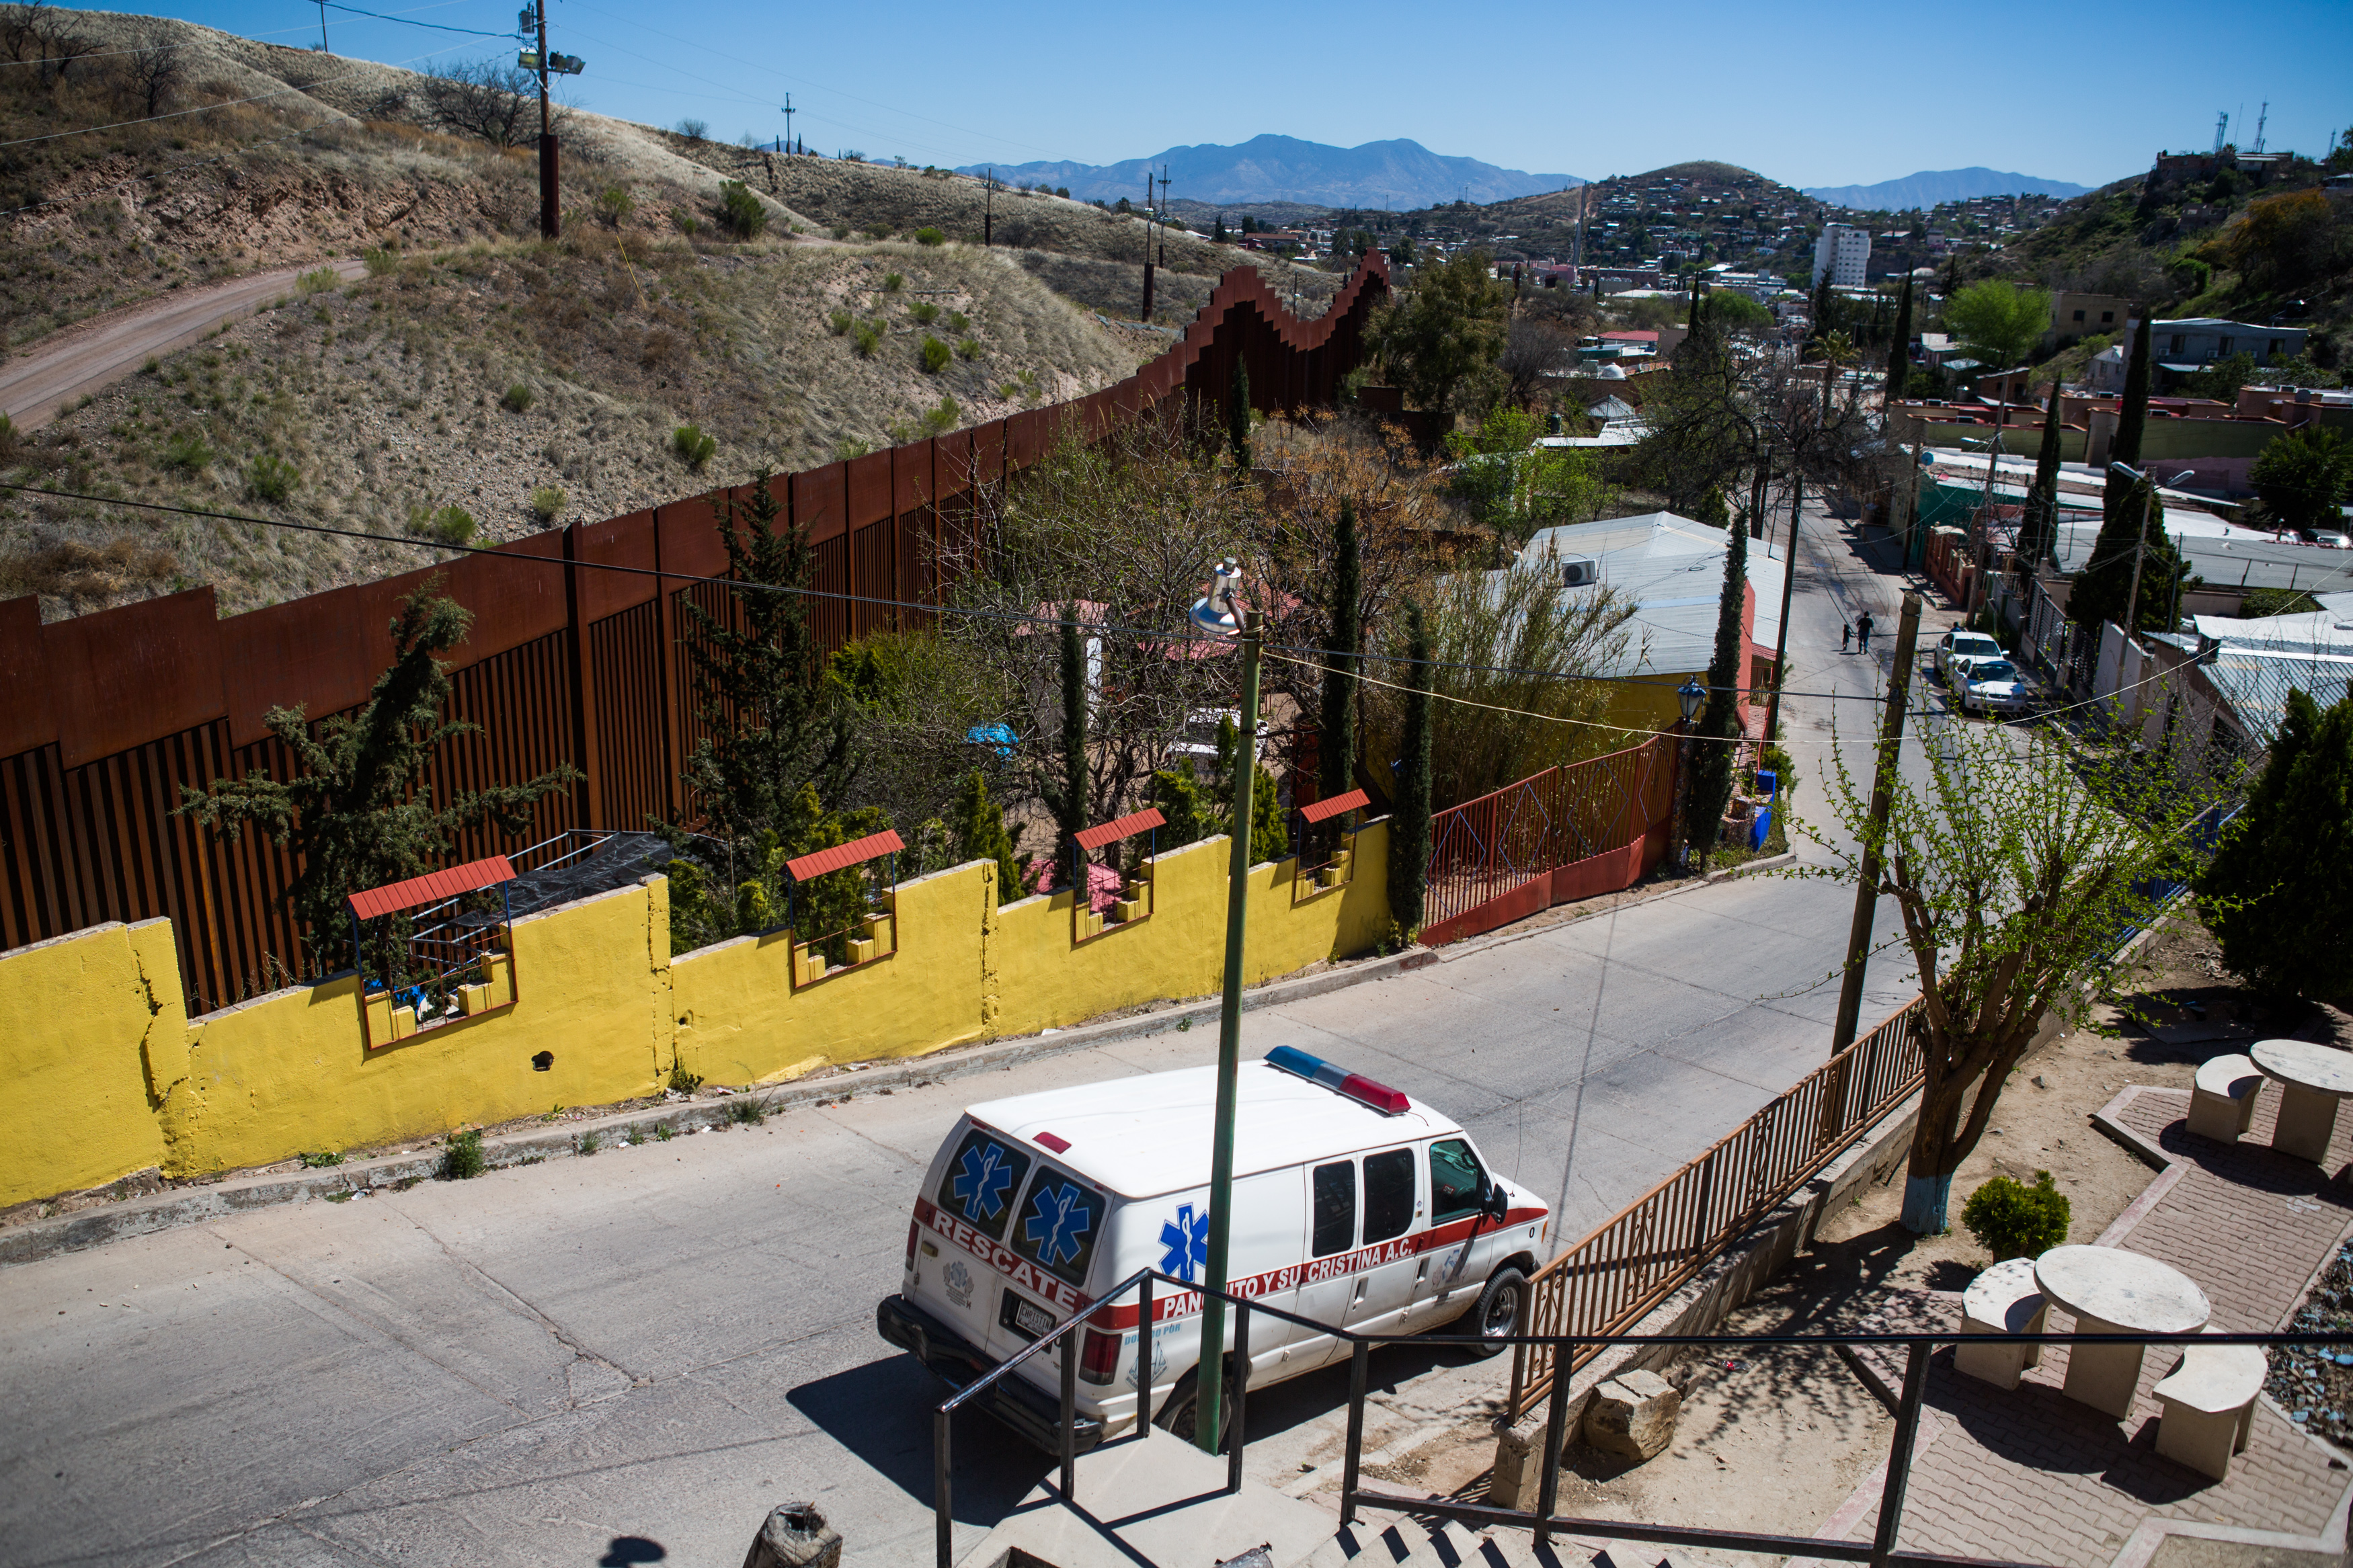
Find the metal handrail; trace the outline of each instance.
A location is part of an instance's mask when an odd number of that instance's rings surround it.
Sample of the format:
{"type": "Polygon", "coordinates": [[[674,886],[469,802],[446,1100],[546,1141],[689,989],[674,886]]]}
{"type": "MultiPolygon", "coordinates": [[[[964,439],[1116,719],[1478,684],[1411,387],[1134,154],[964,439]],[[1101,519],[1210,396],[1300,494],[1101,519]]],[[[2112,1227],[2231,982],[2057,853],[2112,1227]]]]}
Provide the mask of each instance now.
{"type": "MultiPolygon", "coordinates": [[[[1869,1331],[1782,1334],[1658,1333],[1525,1334],[1366,1333],[1323,1322],[1228,1291],[1216,1291],[1149,1268],[1139,1270],[938,1405],[934,1412],[935,1552],[938,1568],[954,1568],[950,1426],[954,1411],[1051,1344],[1065,1343],[1060,1368],[1060,1493],[1074,1507],[1076,1360],[1066,1341],[1131,1288],[1139,1293],[1137,1413],[1132,1441],[1148,1436],[1152,1426],[1151,1342],[1155,1280],[1204,1299],[1213,1294],[1235,1309],[1235,1345],[1229,1365],[1248,1369],[1250,1316],[1256,1311],[1344,1342],[1351,1347],[1348,1416],[1340,1500],[1342,1526],[1354,1525],[1360,1505],[1487,1527],[1530,1528],[1539,1547],[1556,1533],[1873,1564],[1876,1568],[2036,1568],[2003,1561],[1898,1551],[1896,1544],[1931,1353],[1944,1344],[2155,1345],[2353,1346],[2353,1332],[2048,1332],[1869,1331]],[[1363,1489],[1360,1483],[1370,1351],[1388,1345],[1547,1349],[1554,1358],[1616,1346],[1708,1348],[1748,1346],[1905,1347],[1906,1363],[1874,1537],[1871,1542],[1557,1515],[1557,1479],[1567,1423],[1569,1379],[1556,1376],[1550,1386],[1538,1500],[1530,1510],[1363,1489]]],[[[1225,1492],[1239,1492],[1241,1483],[1249,1380],[1246,1369],[1235,1377],[1225,1492]]]]}

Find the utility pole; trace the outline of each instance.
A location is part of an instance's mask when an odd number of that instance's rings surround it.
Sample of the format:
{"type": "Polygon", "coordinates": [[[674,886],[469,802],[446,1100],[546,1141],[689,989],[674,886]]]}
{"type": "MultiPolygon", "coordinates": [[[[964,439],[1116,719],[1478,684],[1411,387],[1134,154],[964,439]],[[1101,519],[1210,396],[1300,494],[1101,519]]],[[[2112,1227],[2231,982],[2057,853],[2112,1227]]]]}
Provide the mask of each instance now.
{"type": "Polygon", "coordinates": [[[787,128],[785,151],[789,155],[793,149],[792,118],[796,111],[791,101],[791,95],[788,90],[785,96],[786,100],[782,111],[787,121],[787,128]]]}
{"type": "Polygon", "coordinates": [[[1158,263],[1162,268],[1166,268],[1166,235],[1167,227],[1167,190],[1171,182],[1167,173],[1167,165],[1164,164],[1159,183],[1161,187],[1159,210],[1160,232],[1158,246],[1158,263]]]}
{"type": "Polygon", "coordinates": [[[985,204],[984,225],[984,247],[989,247],[992,242],[994,174],[992,166],[984,176],[985,204]]]}
{"type": "Polygon", "coordinates": [[[322,40],[320,47],[322,53],[332,53],[328,41],[326,8],[326,0],[321,0],[319,5],[322,31],[322,40]]]}
{"type": "Polygon", "coordinates": [[[549,59],[545,0],[534,0],[538,50],[536,63],[539,89],[540,131],[538,143],[542,238],[552,241],[560,237],[558,143],[550,128],[549,59]]]}
{"type": "Polygon", "coordinates": [[[1141,320],[1147,324],[1152,321],[1154,307],[1155,273],[1152,228],[1154,176],[1147,168],[1145,185],[1145,202],[1143,215],[1145,222],[1143,296],[1141,320]]]}
{"type": "Polygon", "coordinates": [[[1892,806],[1892,791],[1904,729],[1922,605],[1918,594],[1904,595],[1894,659],[1877,758],[1850,940],[1831,1051],[1833,1056],[1852,1044],[1859,1026],[1859,1013],[1882,867],[1879,844],[1892,806]]]}
{"type": "Polygon", "coordinates": [[[1768,712],[1764,742],[1768,745],[1778,743],[1778,716],[1782,689],[1786,682],[1786,654],[1794,591],[1794,574],[1799,539],[1801,531],[1801,509],[1803,484],[1801,473],[1793,467],[1790,477],[1791,491],[1791,533],[1786,546],[1785,577],[1776,647],[1774,683],[1768,701],[1768,712]]]}

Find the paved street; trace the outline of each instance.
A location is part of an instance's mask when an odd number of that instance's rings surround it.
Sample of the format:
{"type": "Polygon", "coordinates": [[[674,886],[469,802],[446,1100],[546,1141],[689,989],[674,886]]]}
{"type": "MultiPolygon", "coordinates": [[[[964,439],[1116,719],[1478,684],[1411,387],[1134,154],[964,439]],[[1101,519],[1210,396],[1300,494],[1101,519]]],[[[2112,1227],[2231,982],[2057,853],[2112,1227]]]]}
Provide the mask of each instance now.
{"type": "MultiPolygon", "coordinates": [[[[874,1336],[872,1305],[896,1284],[915,1178],[962,1104],[1036,1088],[1212,1060],[1212,1030],[1134,1040],[744,1128],[332,1205],[262,1212],[0,1271],[0,1363],[17,1418],[0,1439],[0,1563],[733,1563],[773,1502],[814,1497],[843,1529],[852,1562],[914,1565],[931,1556],[929,1417],[939,1385],[874,1336]]],[[[1498,1166],[1562,1203],[1569,1239],[1683,1163],[1823,1058],[1837,991],[1822,978],[1843,950],[1852,891],[1830,882],[1756,878],[1694,889],[1465,952],[1428,969],[1247,1016],[1245,1053],[1292,1043],[1406,1089],[1460,1117],[1498,1166]]],[[[1892,645],[1896,586],[1852,556],[1837,524],[1811,522],[1790,644],[1794,687],[1869,695],[1873,664],[1837,651],[1837,618],[1869,599],[1892,645]]],[[[978,1420],[964,1430],[956,1500],[968,1543],[1045,1470],[978,1420]]],[[[1286,1433],[1339,1402],[1345,1374],[1334,1371],[1251,1403],[1260,1447],[1277,1457],[1286,1433]]],[[[1820,815],[1829,705],[1792,704],[1801,809],[1820,815]]],[[[1866,1026],[1901,1003],[1908,966],[1892,951],[1880,961],[1863,1008],[1866,1026]]],[[[1874,716],[1863,702],[1840,703],[1841,738],[1862,742],[1874,716]]]]}

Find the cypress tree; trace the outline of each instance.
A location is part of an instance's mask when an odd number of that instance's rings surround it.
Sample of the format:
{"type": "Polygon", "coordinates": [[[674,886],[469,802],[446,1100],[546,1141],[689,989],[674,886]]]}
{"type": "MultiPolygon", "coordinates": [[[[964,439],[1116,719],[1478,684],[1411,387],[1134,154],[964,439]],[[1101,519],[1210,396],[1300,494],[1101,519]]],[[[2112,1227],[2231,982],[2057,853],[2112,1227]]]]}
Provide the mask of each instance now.
{"type": "Polygon", "coordinates": [[[2111,445],[2110,459],[2137,468],[2141,464],[2151,376],[2150,355],[2150,324],[2146,309],[2137,329],[2120,404],[2118,422],[2111,445]]]}
{"type": "Polygon", "coordinates": [[[1732,739],[1739,733],[1738,682],[1746,650],[1742,622],[1745,606],[1746,531],[1727,527],[1725,559],[1715,645],[1707,676],[1709,697],[1695,731],[1691,786],[1687,799],[1686,840],[1704,868],[1716,841],[1716,830],[1732,794],[1736,748],[1732,739]]]}
{"type": "MultiPolygon", "coordinates": [[[[2125,479],[2111,468],[2104,475],[2102,527],[2091,558],[2070,590],[2069,619],[2079,626],[2094,626],[2108,619],[2126,625],[2126,600],[2143,535],[2142,498],[2145,482],[2125,479]]],[[[2150,380],[2148,321],[2145,310],[2136,331],[2110,456],[2112,461],[2137,468],[2140,466],[2150,380]]],[[[2153,548],[2142,562],[2143,604],[2147,603],[2147,585],[2158,553],[2171,554],[2163,542],[2160,510],[2152,497],[2146,534],[2153,548]]]]}
{"type": "Polygon", "coordinates": [[[1073,862],[1076,835],[1088,826],[1088,778],[1086,747],[1087,719],[1084,647],[1077,619],[1077,605],[1066,605],[1060,629],[1062,716],[1060,788],[1053,801],[1058,830],[1056,879],[1067,874],[1073,862]]]}
{"type": "Polygon", "coordinates": [[[1889,403],[1903,397],[1909,372],[1909,341],[1912,334],[1912,279],[1907,273],[1903,283],[1888,358],[1885,397],[1889,403]]]}
{"type": "Polygon", "coordinates": [[[993,860],[997,869],[997,900],[1000,904],[1013,902],[1023,895],[1018,853],[1018,832],[1008,832],[1001,806],[989,796],[983,773],[974,768],[959,784],[952,809],[951,834],[959,861],[993,860]]]}
{"type": "Polygon", "coordinates": [[[1345,793],[1352,787],[1356,746],[1354,662],[1361,639],[1361,560],[1353,500],[1342,500],[1335,532],[1333,577],[1329,610],[1329,664],[1322,679],[1319,762],[1321,793],[1326,797],[1345,793]]]}
{"type": "Polygon", "coordinates": [[[1405,608],[1408,665],[1403,679],[1406,694],[1400,759],[1397,767],[1388,849],[1388,883],[1393,938],[1401,943],[1411,940],[1422,926],[1430,856],[1432,728],[1430,660],[1431,654],[1423,609],[1417,602],[1409,602],[1405,608]]]}
{"type": "Polygon", "coordinates": [[[2353,990],[2353,947],[2343,937],[2353,926],[2353,695],[2340,699],[2326,711],[2305,691],[2292,689],[2264,769],[2243,810],[2225,831],[2197,887],[2200,913],[2220,939],[2224,962],[2264,994],[2280,999],[2341,997],[2353,990]]]}
{"type": "Polygon", "coordinates": [[[1255,467],[1250,444],[1250,391],[1246,363],[1237,355],[1229,383],[1227,414],[1229,444],[1236,468],[1246,470],[1255,467]]]}
{"type": "Polygon", "coordinates": [[[2055,377],[2046,410],[2033,483],[2025,500],[2016,556],[2021,573],[2030,577],[2054,553],[2057,510],[2057,483],[2061,464],[2061,387],[2055,377]]]}

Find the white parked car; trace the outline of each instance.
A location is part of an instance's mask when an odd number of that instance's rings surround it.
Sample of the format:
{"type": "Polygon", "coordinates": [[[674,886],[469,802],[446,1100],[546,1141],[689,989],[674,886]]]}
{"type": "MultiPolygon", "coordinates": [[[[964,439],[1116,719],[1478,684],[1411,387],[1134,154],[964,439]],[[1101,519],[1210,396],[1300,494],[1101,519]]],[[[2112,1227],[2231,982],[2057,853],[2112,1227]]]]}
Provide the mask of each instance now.
{"type": "Polygon", "coordinates": [[[1957,665],[1952,683],[1962,712],[2008,716],[2023,714],[2032,710],[2033,689],[2026,675],[2006,658],[1976,658],[1957,665]]]}
{"type": "Polygon", "coordinates": [[[1955,664],[1984,658],[2002,658],[2003,651],[1996,639],[1986,634],[1954,627],[1947,632],[1934,645],[1933,663],[1936,674],[1940,678],[1949,678],[1955,664]]]}
{"type": "MultiPolygon", "coordinates": [[[[1146,1267],[1191,1284],[1205,1280],[1216,1069],[1208,1066],[1036,1093],[971,1106],[939,1147],[915,1198],[901,1289],[877,1304],[877,1331],[961,1389],[1077,1314],[1088,1314],[1079,1339],[1074,1444],[1082,1451],[1135,1426],[1140,1363],[1149,1375],[1155,1422],[1187,1436],[1193,1415],[1201,1294],[1158,1281],[1146,1327],[1134,1290],[1099,1306],[1111,1289],[1146,1267]]],[[[1231,1293],[1327,1325],[1368,1333],[1430,1332],[1462,1318],[1460,1332],[1508,1337],[1546,1245],[1549,1206],[1535,1194],[1493,1175],[1457,1122],[1406,1095],[1289,1047],[1240,1068],[1229,1249],[1231,1293]]],[[[1051,1453],[1060,1447],[1059,1367],[1040,1355],[999,1379],[983,1398],[1007,1427],[1051,1453]]],[[[1264,1314],[1252,1317],[1250,1387],[1300,1377],[1347,1354],[1345,1341],[1264,1314]]]]}

